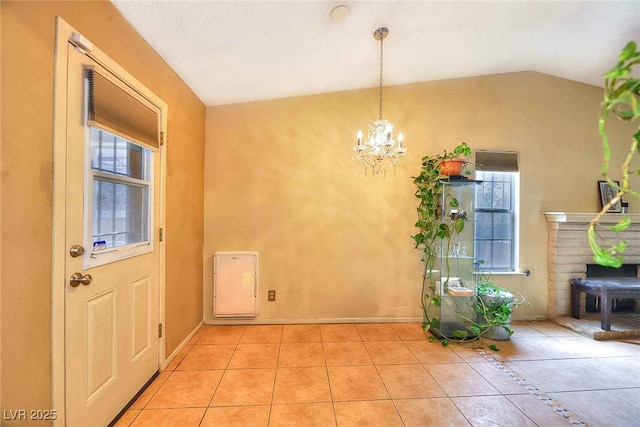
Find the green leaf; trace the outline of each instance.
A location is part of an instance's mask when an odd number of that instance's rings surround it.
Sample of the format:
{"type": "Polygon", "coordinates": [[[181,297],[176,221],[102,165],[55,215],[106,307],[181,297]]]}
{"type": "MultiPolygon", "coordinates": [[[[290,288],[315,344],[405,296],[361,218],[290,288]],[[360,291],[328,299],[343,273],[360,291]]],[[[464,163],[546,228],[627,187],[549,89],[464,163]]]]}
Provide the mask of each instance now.
{"type": "Polygon", "coordinates": [[[630,70],[626,69],[622,69],[617,66],[608,71],[604,76],[605,78],[609,79],[613,79],[622,77],[629,74],[630,70]]]}
{"type": "Polygon", "coordinates": [[[609,254],[605,253],[600,253],[596,254],[595,253],[593,258],[596,263],[602,266],[615,268],[619,268],[622,266],[623,260],[621,257],[615,257],[609,254]]]}
{"type": "Polygon", "coordinates": [[[463,231],[465,224],[465,220],[461,218],[459,218],[454,221],[454,228],[455,232],[459,234],[460,233],[463,231]]]}
{"type": "Polygon", "coordinates": [[[594,226],[590,226],[588,230],[588,240],[593,254],[593,258],[596,263],[603,266],[608,267],[618,268],[622,265],[623,261],[622,253],[624,252],[625,242],[613,247],[608,250],[605,250],[598,244],[594,226]]]}
{"type": "Polygon", "coordinates": [[[425,240],[424,235],[420,234],[417,234],[413,236],[412,237],[417,245],[425,243],[425,240]]]}
{"type": "Polygon", "coordinates": [[[429,342],[433,342],[438,340],[438,338],[432,335],[432,337],[431,335],[428,339],[429,342]]]}
{"type": "Polygon", "coordinates": [[[442,338],[441,341],[441,343],[443,347],[447,347],[449,343],[449,340],[445,338],[442,338]]]}
{"type": "Polygon", "coordinates": [[[430,322],[430,325],[432,329],[437,330],[439,327],[440,323],[438,319],[436,318],[432,318],[430,322]]]}
{"type": "Polygon", "coordinates": [[[627,243],[626,241],[621,241],[616,245],[612,246],[611,251],[612,255],[615,255],[624,253],[625,249],[626,249],[627,243]]]}
{"type": "Polygon", "coordinates": [[[459,202],[456,198],[452,198],[449,203],[450,207],[455,208],[459,207],[459,202]]]}
{"type": "Polygon", "coordinates": [[[628,60],[638,56],[638,52],[636,52],[636,50],[637,46],[635,41],[630,41],[623,49],[620,54],[619,57],[619,61],[621,62],[625,62],[628,60]]]}
{"type": "Polygon", "coordinates": [[[625,230],[631,225],[631,221],[629,217],[625,216],[616,224],[608,228],[612,231],[617,232],[619,232],[625,230]]]}
{"type": "Polygon", "coordinates": [[[498,352],[500,351],[498,347],[496,345],[492,344],[488,346],[489,349],[493,351],[498,352]]]}
{"type": "Polygon", "coordinates": [[[616,113],[621,119],[625,120],[629,120],[633,118],[634,116],[635,115],[633,110],[616,110],[616,113]]]}
{"type": "Polygon", "coordinates": [[[460,339],[464,339],[468,337],[468,332],[463,330],[454,330],[453,333],[454,337],[460,339]]]}

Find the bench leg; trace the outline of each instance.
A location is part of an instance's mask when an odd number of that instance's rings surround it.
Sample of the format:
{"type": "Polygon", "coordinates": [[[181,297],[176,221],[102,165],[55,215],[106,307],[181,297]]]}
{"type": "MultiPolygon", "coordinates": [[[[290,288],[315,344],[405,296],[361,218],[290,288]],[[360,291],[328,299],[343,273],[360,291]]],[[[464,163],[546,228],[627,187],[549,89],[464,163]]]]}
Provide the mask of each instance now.
{"type": "Polygon", "coordinates": [[[573,318],[578,319],[580,318],[580,299],[581,293],[579,289],[578,290],[576,286],[572,286],[571,289],[571,314],[573,318]]]}
{"type": "Polygon", "coordinates": [[[606,331],[610,331],[611,311],[612,307],[611,306],[611,302],[609,299],[608,292],[605,291],[600,294],[600,299],[601,321],[601,329],[606,331]]]}

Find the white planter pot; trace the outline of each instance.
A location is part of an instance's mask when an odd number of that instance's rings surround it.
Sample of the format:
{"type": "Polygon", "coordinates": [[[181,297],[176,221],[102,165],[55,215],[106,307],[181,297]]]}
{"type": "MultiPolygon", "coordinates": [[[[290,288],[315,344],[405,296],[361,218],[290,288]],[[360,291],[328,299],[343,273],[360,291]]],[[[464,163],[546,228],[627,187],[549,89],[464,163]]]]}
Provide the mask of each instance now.
{"type": "MultiPolygon", "coordinates": [[[[503,291],[496,294],[479,294],[478,296],[482,301],[486,307],[490,307],[500,305],[511,304],[514,300],[513,294],[503,291]]],[[[510,338],[509,332],[501,326],[494,326],[489,328],[484,337],[494,340],[501,341],[509,340],[510,338]]],[[[478,314],[478,319],[479,323],[483,323],[485,320],[481,314],[478,314]]],[[[506,322],[506,326],[510,327],[511,321],[511,314],[506,322]]]]}

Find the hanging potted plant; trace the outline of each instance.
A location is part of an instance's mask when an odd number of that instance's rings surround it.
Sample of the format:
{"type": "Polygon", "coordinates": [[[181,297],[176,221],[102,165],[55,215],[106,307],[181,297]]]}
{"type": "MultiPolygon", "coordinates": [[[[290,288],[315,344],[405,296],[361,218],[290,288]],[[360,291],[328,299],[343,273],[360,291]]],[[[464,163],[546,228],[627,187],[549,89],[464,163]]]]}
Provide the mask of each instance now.
{"type": "MultiPolygon", "coordinates": [[[[588,230],[588,239],[593,255],[594,261],[602,266],[618,268],[622,265],[627,241],[618,238],[603,242],[601,234],[597,230],[602,218],[613,205],[627,195],[640,197],[640,191],[632,187],[632,176],[640,174],[640,170],[633,166],[639,153],[640,139],[640,129],[636,121],[640,118],[640,79],[634,69],[640,64],[640,53],[636,42],[630,41],[619,54],[617,64],[605,74],[604,93],[604,98],[599,119],[599,132],[602,138],[603,158],[601,172],[602,176],[616,192],[615,196],[611,199],[591,221],[588,230]],[[635,131],[630,141],[629,148],[624,160],[618,169],[610,165],[612,148],[609,141],[606,128],[607,120],[610,115],[628,123],[636,122],[635,131]],[[614,170],[621,170],[622,176],[622,184],[615,183],[609,175],[610,166],[614,170]]],[[[629,228],[631,221],[628,215],[623,215],[617,224],[607,227],[612,231],[621,232],[629,228]]]]}

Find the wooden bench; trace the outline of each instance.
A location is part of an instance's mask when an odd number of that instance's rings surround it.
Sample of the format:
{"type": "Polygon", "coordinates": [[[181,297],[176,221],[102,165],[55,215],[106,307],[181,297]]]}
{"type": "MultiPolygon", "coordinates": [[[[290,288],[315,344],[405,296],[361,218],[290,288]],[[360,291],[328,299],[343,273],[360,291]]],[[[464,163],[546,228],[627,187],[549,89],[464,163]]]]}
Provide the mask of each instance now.
{"type": "Polygon", "coordinates": [[[580,313],[580,302],[581,292],[600,297],[601,321],[601,329],[609,332],[610,328],[612,305],[612,300],[616,298],[623,298],[636,299],[640,298],[640,278],[630,277],[603,277],[599,278],[577,279],[571,279],[571,313],[573,318],[579,319],[580,313]]]}

